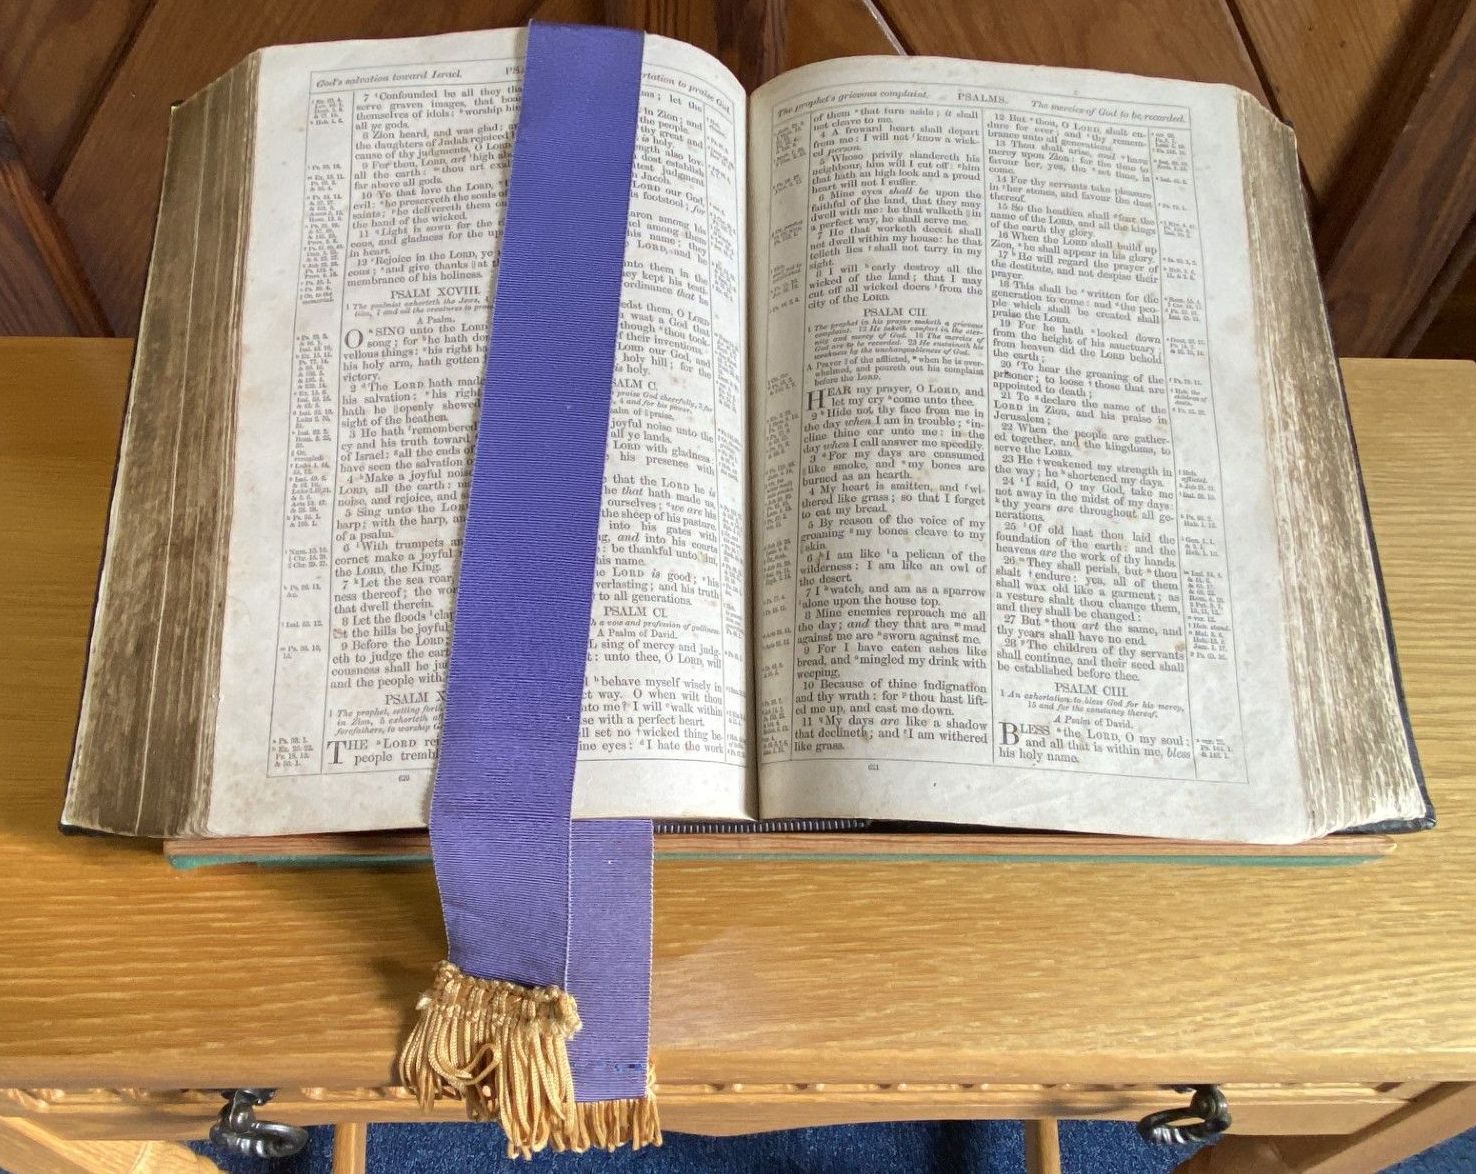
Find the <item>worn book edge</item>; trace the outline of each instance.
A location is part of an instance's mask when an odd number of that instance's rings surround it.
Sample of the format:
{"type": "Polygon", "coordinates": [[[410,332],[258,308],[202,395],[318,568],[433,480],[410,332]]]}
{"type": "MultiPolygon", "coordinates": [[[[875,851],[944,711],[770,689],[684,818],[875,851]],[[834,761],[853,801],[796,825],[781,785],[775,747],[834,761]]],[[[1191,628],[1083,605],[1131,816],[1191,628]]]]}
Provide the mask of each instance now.
{"type": "Polygon", "coordinates": [[[1242,167],[1254,293],[1255,320],[1278,535],[1292,697],[1310,837],[1366,826],[1386,830],[1423,827],[1432,816],[1410,731],[1341,373],[1333,351],[1305,210],[1293,132],[1247,94],[1239,97],[1242,167]]]}
{"type": "Polygon", "coordinates": [[[147,837],[203,831],[215,724],[235,443],[235,394],[239,365],[241,276],[251,191],[258,60],[254,55],[173,111],[145,308],[134,360],[62,825],[147,837]],[[108,721],[93,729],[93,710],[108,712],[108,721]]]}

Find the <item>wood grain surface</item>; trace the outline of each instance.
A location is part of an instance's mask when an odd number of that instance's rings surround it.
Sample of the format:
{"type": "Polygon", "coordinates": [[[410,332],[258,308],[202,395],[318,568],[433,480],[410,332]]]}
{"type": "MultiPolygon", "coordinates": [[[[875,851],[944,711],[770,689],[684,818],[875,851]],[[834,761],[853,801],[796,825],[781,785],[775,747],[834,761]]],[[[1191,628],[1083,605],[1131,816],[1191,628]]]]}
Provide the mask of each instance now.
{"type": "Polygon", "coordinates": [[[0,110],[0,335],[108,335],[112,333],[90,288],[71,243],[27,169],[4,113],[0,110]]]}
{"type": "Polygon", "coordinates": [[[1330,323],[1339,351],[1357,355],[1388,355],[1421,311],[1422,304],[1476,214],[1476,139],[1470,132],[1476,124],[1476,3],[1466,7],[1446,39],[1413,108],[1402,121],[1392,146],[1344,230],[1334,212],[1319,228],[1318,237],[1330,323]]]}
{"type": "Polygon", "coordinates": [[[149,6],[150,0],[15,0],[0,6],[0,105],[5,106],[28,167],[44,192],[51,194],[105,86],[149,6]]]}
{"type": "Polygon", "coordinates": [[[368,1123],[353,1122],[335,1126],[333,1133],[331,1174],[368,1174],[367,1147],[368,1123]]]}
{"type": "MultiPolygon", "coordinates": [[[[1308,79],[1297,83],[1302,105],[1315,130],[1329,119],[1323,100],[1315,94],[1322,85],[1361,93],[1361,113],[1348,128],[1345,151],[1319,201],[1316,238],[1323,267],[1344,239],[1369,198],[1423,95],[1428,91],[1438,65],[1472,5],[1472,0],[1374,0],[1343,13],[1335,2],[1323,4],[1318,0],[1294,0],[1293,14],[1307,16],[1307,57],[1299,66],[1308,79]],[[1381,45],[1384,65],[1376,77],[1359,80],[1357,59],[1381,45]],[[1360,49],[1361,33],[1369,36],[1360,49]]],[[[1451,143],[1462,140],[1460,120],[1450,119],[1451,143]]]]}
{"type": "MultiPolygon", "coordinates": [[[[580,23],[617,23],[684,39],[719,57],[750,84],[754,81],[751,71],[740,71],[738,29],[730,11],[733,6],[720,0],[576,0],[541,0],[529,18],[580,23]]],[[[809,0],[781,5],[786,11],[786,22],[781,39],[784,69],[836,57],[871,54],[889,55],[905,51],[873,0],[809,0]]]]}
{"type": "Polygon", "coordinates": [[[180,1144],[168,1141],[72,1141],[55,1136],[38,1123],[30,1120],[0,1118],[0,1161],[18,1174],[215,1174],[219,1167],[180,1144]]]}
{"type": "Polygon", "coordinates": [[[718,53],[719,0],[603,0],[601,13],[597,23],[635,29],[683,40],[711,53],[718,53]]]}
{"type": "MultiPolygon", "coordinates": [[[[1476,746],[1469,734],[1476,689],[1476,623],[1468,603],[1476,555],[1476,368],[1466,363],[1350,362],[1345,366],[1415,725],[1442,826],[1402,840],[1386,860],[1344,869],[1063,863],[663,861],[657,865],[653,1045],[662,1086],[738,1088],[747,1082],[1354,1082],[1476,1079],[1476,746]]],[[[366,1087],[387,1084],[395,1047],[445,943],[430,870],[171,870],[153,844],[60,835],[57,830],[129,352],[124,342],[7,340],[0,347],[0,611],[10,622],[0,649],[1,871],[7,915],[0,919],[0,1087],[366,1087]]]]}
{"type": "Polygon", "coordinates": [[[1061,1174],[1062,1167],[1057,1122],[1051,1118],[1025,1121],[1025,1154],[1026,1174],[1061,1174]]]}
{"type": "Polygon", "coordinates": [[[1319,202],[1326,200],[1345,172],[1367,165],[1371,153],[1364,138],[1394,94],[1404,71],[1418,72],[1418,62],[1411,59],[1433,3],[1449,6],[1449,0],[1363,0],[1355,5],[1342,0],[1232,0],[1243,30],[1278,113],[1296,129],[1299,152],[1311,190],[1319,202]]]}
{"type": "Polygon", "coordinates": [[[1435,310],[1427,327],[1414,345],[1411,354],[1421,358],[1460,358],[1476,360],[1476,291],[1476,266],[1468,266],[1452,285],[1445,298],[1435,310]]]}

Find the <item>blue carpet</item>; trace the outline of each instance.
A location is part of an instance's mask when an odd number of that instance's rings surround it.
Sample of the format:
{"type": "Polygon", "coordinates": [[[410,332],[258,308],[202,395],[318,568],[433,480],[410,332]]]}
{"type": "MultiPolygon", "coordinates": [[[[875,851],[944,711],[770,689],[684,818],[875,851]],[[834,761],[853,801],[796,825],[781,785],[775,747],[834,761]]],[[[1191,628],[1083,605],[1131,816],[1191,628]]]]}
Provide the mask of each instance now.
{"type": "MultiPolygon", "coordinates": [[[[580,1174],[753,1174],[873,1174],[900,1170],[913,1174],[1021,1174],[1024,1168],[1023,1130],[1019,1122],[919,1122],[798,1129],[723,1139],[668,1133],[664,1147],[635,1153],[568,1155],[541,1154],[529,1163],[514,1163],[503,1157],[501,1132],[493,1125],[379,1125],[370,1129],[368,1151],[371,1174],[469,1174],[557,1169],[580,1174]]],[[[1063,1122],[1060,1128],[1064,1174],[1166,1174],[1191,1151],[1146,1146],[1130,1124],[1111,1122],[1063,1122]]],[[[330,1174],[331,1130],[315,1127],[309,1149],[296,1158],[276,1163],[257,1162],[226,1154],[205,1143],[193,1145],[233,1174],[330,1174]]],[[[1476,1134],[1474,1130],[1390,1169],[1398,1174],[1467,1174],[1476,1169],[1476,1134]]]]}
{"type": "MultiPolygon", "coordinates": [[[[1019,1122],[923,1122],[800,1129],[722,1139],[670,1133],[663,1148],[632,1154],[540,1155],[528,1163],[514,1163],[503,1157],[501,1133],[495,1127],[467,1125],[376,1125],[370,1129],[368,1151],[370,1174],[510,1174],[556,1167],[571,1174],[753,1174],[877,1174],[888,1170],[914,1174],[1021,1174],[1024,1168],[1023,1131],[1019,1122]]],[[[1064,1174],[1166,1174],[1191,1152],[1145,1146],[1130,1124],[1111,1122],[1062,1122],[1061,1139],[1064,1174]]],[[[273,1163],[242,1158],[203,1142],[189,1144],[232,1174],[330,1174],[332,1131],[313,1127],[309,1149],[295,1158],[273,1163]]],[[[1469,1174],[1476,1169],[1476,1129],[1394,1166],[1385,1174],[1469,1174]]]]}
{"type": "Polygon", "coordinates": [[[1469,1174],[1476,1169],[1476,1128],[1428,1150],[1422,1154],[1389,1168],[1390,1174],[1469,1174]]]}
{"type": "MultiPolygon", "coordinates": [[[[371,1127],[368,1150],[370,1170],[377,1174],[437,1174],[555,1169],[603,1174],[752,1174],[875,1174],[880,1171],[906,1171],[910,1174],[1020,1174],[1023,1169],[1023,1130],[1019,1122],[922,1122],[797,1129],[727,1139],[670,1133],[660,1149],[579,1155],[542,1154],[527,1163],[506,1160],[498,1128],[470,1125],[386,1125],[371,1127]]],[[[1062,1126],[1063,1161],[1068,1171],[1089,1170],[1096,1174],[1157,1174],[1171,1170],[1184,1153],[1151,1150],[1129,1126],[1072,1122],[1062,1126]]],[[[314,1128],[310,1148],[295,1159],[270,1165],[229,1156],[208,1145],[195,1146],[235,1174],[330,1174],[331,1130],[314,1128]]]]}

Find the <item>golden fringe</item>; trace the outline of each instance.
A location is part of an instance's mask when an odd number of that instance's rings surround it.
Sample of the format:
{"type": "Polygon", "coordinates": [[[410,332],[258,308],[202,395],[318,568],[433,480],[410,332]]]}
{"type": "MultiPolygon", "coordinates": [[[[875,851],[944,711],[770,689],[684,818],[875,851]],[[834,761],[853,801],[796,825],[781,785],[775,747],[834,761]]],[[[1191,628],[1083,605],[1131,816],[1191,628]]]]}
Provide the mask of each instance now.
{"type": "Polygon", "coordinates": [[[420,1017],[402,1049],[397,1067],[401,1081],[415,1092],[422,1108],[428,1110],[439,1096],[462,1100],[472,1121],[498,1120],[506,1133],[508,1156],[528,1157],[552,1144],[559,1149],[572,1147],[559,1143],[579,1132],[572,1077],[567,1056],[567,1041],[581,1027],[574,998],[557,987],[533,988],[499,980],[469,977],[448,961],[438,965],[433,986],[418,1002],[420,1017]]]}
{"type": "Polygon", "coordinates": [[[639,1098],[579,1103],[566,1131],[555,1130],[550,1143],[555,1150],[583,1153],[592,1147],[612,1152],[622,1145],[628,1144],[634,1149],[663,1144],[655,1095],[653,1074],[648,1070],[646,1095],[639,1098]]]}

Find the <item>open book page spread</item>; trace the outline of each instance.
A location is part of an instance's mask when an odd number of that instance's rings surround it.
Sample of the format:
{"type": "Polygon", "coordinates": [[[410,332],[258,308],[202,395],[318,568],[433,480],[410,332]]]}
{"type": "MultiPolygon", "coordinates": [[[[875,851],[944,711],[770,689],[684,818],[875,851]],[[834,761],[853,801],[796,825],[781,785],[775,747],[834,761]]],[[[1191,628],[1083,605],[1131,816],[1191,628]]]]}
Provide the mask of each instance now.
{"type": "MultiPolygon", "coordinates": [[[[1291,842],[1357,820],[1357,784],[1337,821],[1316,818],[1319,724],[1292,660],[1302,617],[1285,585],[1305,560],[1338,559],[1284,524],[1323,507],[1315,494],[1290,514],[1272,456],[1308,444],[1352,469],[1341,424],[1310,441],[1268,393],[1266,273],[1248,175],[1304,230],[1293,164],[1272,176],[1243,138],[1246,97],[1232,88],[1110,74],[939,59],[851,58],[795,69],[748,96],[724,66],[690,45],[646,38],[574,802],[577,817],[900,819],[1251,842],[1291,842]]],[[[526,35],[506,30],[410,40],[279,47],[260,55],[219,693],[205,830],[233,836],[422,826],[436,758],[458,560],[526,35]]],[[[1331,363],[1309,254],[1276,258],[1313,283],[1295,343],[1331,363]]],[[[1334,375],[1296,393],[1329,420],[1342,411],[1334,375]]],[[[1348,680],[1389,679],[1385,663],[1341,665],[1348,680]]],[[[1421,797],[1399,785],[1400,815],[1421,797]]]]}
{"type": "Polygon", "coordinates": [[[870,58],[804,67],[765,86],[750,107],[751,233],[757,736],[764,815],[858,815],[1211,838],[1285,841],[1307,834],[1293,733],[1257,371],[1233,90],[1110,75],[953,61],[870,58]]]}
{"type": "MultiPolygon", "coordinates": [[[[524,33],[507,32],[271,49],[261,59],[256,175],[246,279],[236,487],[210,829],[237,834],[400,827],[423,824],[438,734],[459,542],[519,89],[524,33]]],[[[729,73],[703,53],[671,40],[647,38],[575,799],[576,815],[751,815],[745,613],[745,94],[729,73]]]]}

